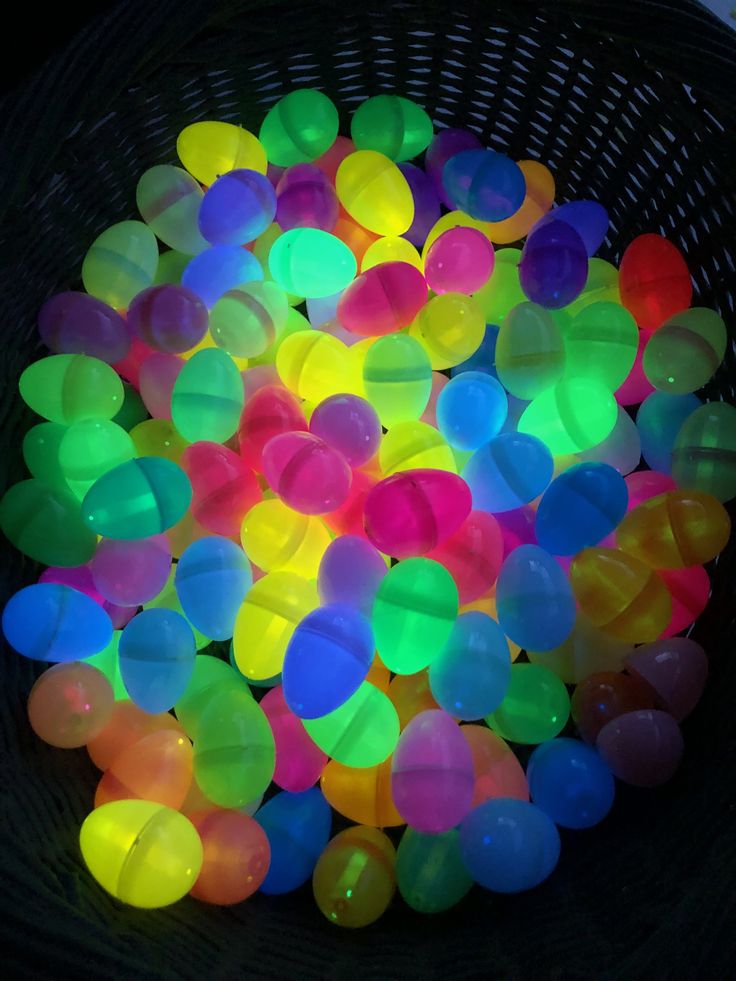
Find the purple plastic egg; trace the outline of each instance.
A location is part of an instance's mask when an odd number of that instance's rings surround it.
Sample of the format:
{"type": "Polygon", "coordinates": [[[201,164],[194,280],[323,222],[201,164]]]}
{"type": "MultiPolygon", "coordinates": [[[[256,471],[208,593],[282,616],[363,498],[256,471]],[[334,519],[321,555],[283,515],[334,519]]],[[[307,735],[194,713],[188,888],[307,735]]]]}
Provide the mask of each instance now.
{"type": "Polygon", "coordinates": [[[704,690],[708,674],[708,661],[703,647],[692,639],[684,637],[672,637],[641,646],[626,659],[627,670],[647,682],[654,691],[659,704],[679,722],[693,710],[704,690]]]}
{"type": "Polygon", "coordinates": [[[410,827],[427,834],[439,834],[456,827],[470,810],[475,780],[472,754],[459,726],[450,715],[441,710],[429,710],[420,713],[411,720],[402,733],[393,756],[391,781],[392,795],[397,809],[410,827]]]}
{"type": "Polygon", "coordinates": [[[123,360],[127,355],[131,342],[130,332],[125,322],[118,312],[102,301],[85,293],[69,291],[52,296],[41,308],[38,320],[39,333],[44,344],[56,353],[74,354],[81,353],[97,358],[110,364],[123,360]]]}
{"type": "Polygon", "coordinates": [[[381,582],[388,570],[386,562],[376,548],[366,539],[353,535],[343,535],[334,539],[327,548],[320,563],[318,575],[318,592],[322,604],[342,603],[355,608],[367,616],[371,614],[374,601],[381,582]]]}
{"type": "Polygon", "coordinates": [[[301,227],[318,228],[328,232],[332,231],[338,218],[339,208],[336,192],[326,175],[316,165],[305,163],[293,165],[285,170],[276,187],[277,202],[276,213],[276,221],[283,231],[301,227]]]}
{"type": "Polygon", "coordinates": [[[455,208],[446,193],[442,179],[442,172],[447,161],[457,154],[466,150],[473,150],[482,148],[481,142],[477,135],[467,130],[456,128],[449,128],[440,131],[434,137],[425,154],[425,168],[427,173],[433,180],[441,202],[450,209],[455,208]]]}
{"type": "Polygon", "coordinates": [[[148,356],[141,366],[139,374],[139,389],[142,400],[151,417],[171,420],[171,397],[174,385],[184,364],[183,360],[176,355],[159,352],[155,352],[148,356]]]}
{"type": "Polygon", "coordinates": [[[381,425],[376,411],[368,401],[356,395],[348,394],[338,394],[329,397],[321,402],[314,410],[309,422],[310,431],[342,454],[352,467],[359,467],[368,461],[377,452],[381,437],[381,425]]]}
{"type": "Polygon", "coordinates": [[[195,347],[206,334],[208,326],[208,312],[204,302],[196,293],[186,287],[174,284],[164,284],[150,287],[137,295],[131,303],[128,312],[128,327],[154,350],[172,354],[184,353],[195,347]]]}
{"type": "Polygon", "coordinates": [[[676,720],[669,713],[653,709],[644,709],[623,714],[609,722],[601,729],[597,737],[596,746],[602,757],[616,777],[629,785],[644,787],[658,786],[670,780],[680,763],[683,751],[683,738],[676,720]]]}
{"type": "Polygon", "coordinates": [[[440,201],[435,180],[422,169],[411,163],[399,163],[398,166],[409,185],[414,202],[414,218],[412,224],[402,237],[417,246],[423,245],[430,230],[440,217],[440,201]]]}
{"type": "Polygon", "coordinates": [[[519,263],[519,275],[521,288],[529,299],[548,309],[558,309],[572,302],[582,291],[586,283],[588,271],[588,257],[584,243],[577,231],[565,222],[552,219],[532,232],[525,243],[519,263]]]}
{"type": "Polygon", "coordinates": [[[96,589],[109,601],[124,606],[136,606],[147,602],[157,596],[165,586],[171,570],[172,557],[170,545],[166,536],[162,534],[134,541],[105,539],[99,542],[95,554],[89,564],[96,589]]]}

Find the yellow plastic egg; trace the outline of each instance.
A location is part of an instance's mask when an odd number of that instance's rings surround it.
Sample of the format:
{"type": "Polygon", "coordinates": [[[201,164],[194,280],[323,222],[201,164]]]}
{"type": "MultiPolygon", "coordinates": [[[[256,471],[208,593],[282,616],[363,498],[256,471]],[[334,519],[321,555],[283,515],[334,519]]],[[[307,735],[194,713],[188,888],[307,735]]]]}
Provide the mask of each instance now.
{"type": "Polygon", "coordinates": [[[304,399],[317,404],[331,395],[355,391],[357,381],[347,346],[337,338],[323,332],[310,329],[295,332],[281,342],[276,355],[276,369],[284,385],[295,394],[304,399]]]}
{"type": "Polygon", "coordinates": [[[441,370],[457,365],[469,358],[479,347],[485,335],[486,322],[481,305],[472,297],[458,293],[448,292],[431,298],[419,312],[409,330],[409,334],[423,346],[429,357],[432,369],[441,370]]]}
{"type": "Polygon", "coordinates": [[[244,517],[241,528],[241,541],[247,557],[257,566],[266,572],[280,570],[292,572],[307,578],[316,578],[321,559],[331,540],[330,535],[320,518],[295,512],[278,498],[261,501],[253,506],[244,517]]]}
{"type": "Polygon", "coordinates": [[[453,452],[440,433],[431,425],[418,421],[407,421],[392,426],[382,439],[379,451],[379,458],[381,470],[386,477],[402,471],[425,468],[444,470],[457,474],[457,466],[453,452]]]}
{"type": "Polygon", "coordinates": [[[177,139],[177,153],[185,169],[204,185],[209,186],[221,175],[235,169],[249,169],[265,174],[267,169],[267,160],[265,150],[256,136],[247,130],[230,123],[217,121],[204,121],[191,124],[183,129],[177,139]]]}
{"type": "Polygon", "coordinates": [[[381,153],[371,150],[359,150],[347,156],[337,170],[335,186],[339,201],[350,216],[363,227],[382,236],[398,236],[407,231],[414,219],[414,201],[408,182],[396,164],[381,153]]]}
{"type": "Polygon", "coordinates": [[[413,265],[422,272],[424,271],[424,263],[415,246],[406,239],[399,236],[387,236],[380,238],[368,247],[363,256],[360,266],[362,272],[385,262],[401,261],[413,265]]]}

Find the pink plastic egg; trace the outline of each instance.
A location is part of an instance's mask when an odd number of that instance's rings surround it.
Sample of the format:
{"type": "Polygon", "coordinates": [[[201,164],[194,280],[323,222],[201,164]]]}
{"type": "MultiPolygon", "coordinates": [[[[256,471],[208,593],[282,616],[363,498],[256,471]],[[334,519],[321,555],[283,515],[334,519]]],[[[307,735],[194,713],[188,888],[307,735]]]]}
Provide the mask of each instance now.
{"type": "Polygon", "coordinates": [[[475,775],[470,747],[457,723],[443,710],[429,710],[416,715],[402,733],[392,759],[392,794],[397,809],[408,825],[421,832],[437,835],[456,827],[470,810],[475,786],[475,775]]]}
{"type": "Polygon", "coordinates": [[[626,658],[626,669],[646,682],[654,692],[658,704],[679,722],[693,710],[704,690],[708,675],[708,659],[701,645],[689,638],[676,637],[656,641],[638,648],[626,658]]]}
{"type": "Polygon", "coordinates": [[[246,403],[242,414],[238,431],[240,454],[248,466],[257,471],[262,472],[262,453],[265,446],[274,436],[294,431],[304,431],[308,428],[299,400],[285,388],[279,385],[270,385],[259,389],[246,403]]]}
{"type": "Polygon", "coordinates": [[[672,618],[661,636],[672,637],[690,627],[704,610],[707,604],[710,593],[710,580],[707,572],[701,565],[676,569],[657,571],[664,581],[672,598],[672,618]]]}
{"type": "Polygon", "coordinates": [[[168,538],[163,534],[137,540],[126,540],[104,539],[100,541],[90,564],[95,586],[106,599],[121,606],[137,606],[155,598],[165,586],[171,570],[172,555],[168,538]]]}
{"type": "Polygon", "coordinates": [[[414,266],[408,263],[397,261],[382,263],[363,272],[345,289],[338,304],[337,315],[339,321],[345,329],[362,336],[379,336],[398,331],[410,324],[427,301],[428,295],[427,283],[421,272],[414,266]]]}
{"type": "Polygon", "coordinates": [[[273,779],[275,784],[283,789],[294,793],[305,791],[314,785],[320,777],[328,759],[327,755],[317,747],[307,733],[301,721],[287,706],[281,685],[277,685],[268,691],[259,704],[267,718],[273,734],[276,750],[276,761],[273,779]]]}
{"type": "Polygon", "coordinates": [[[495,259],[493,246],[488,238],[480,231],[470,227],[458,226],[447,230],[437,237],[428,250],[425,262],[425,277],[430,288],[436,293],[457,292],[467,294],[473,293],[487,283],[492,273],[495,259]]]}
{"type": "Polygon", "coordinates": [[[625,480],[629,496],[627,510],[630,511],[645,501],[662,494],[676,489],[676,484],[670,475],[650,470],[636,471],[626,476],[625,480]]]}
{"type": "Polygon", "coordinates": [[[475,807],[491,798],[511,798],[529,801],[529,791],[526,775],[518,759],[507,743],[494,732],[485,726],[477,724],[461,726],[460,731],[471,749],[474,771],[474,788],[471,807],[475,807]]]}
{"type": "Polygon", "coordinates": [[[653,709],[645,709],[626,713],[607,723],[599,732],[596,742],[597,749],[615,776],[624,782],[634,786],[647,787],[659,786],[671,778],[679,765],[683,751],[683,738],[675,718],[667,712],[653,709]]]}
{"type": "Polygon", "coordinates": [[[365,501],[370,491],[378,482],[377,477],[361,470],[356,470],[353,474],[350,488],[347,498],[341,506],[323,517],[324,522],[335,534],[347,534],[367,538],[364,526],[364,513],[365,501]]]}
{"type": "Polygon", "coordinates": [[[381,552],[399,558],[423,555],[441,544],[458,529],[470,512],[472,500],[470,490],[462,478],[447,471],[428,469],[402,471],[377,483],[367,496],[365,503],[365,527],[368,538],[381,552]]]}
{"type": "Polygon", "coordinates": [[[271,488],[290,507],[303,514],[323,514],[334,510],[345,502],[349,494],[351,482],[351,469],[342,454],[311,433],[289,432],[273,437],[264,448],[262,458],[263,472],[271,488]]]}
{"type": "Polygon", "coordinates": [[[153,418],[171,420],[171,396],[175,382],[184,364],[183,360],[176,355],[159,352],[154,352],[141,365],[139,376],[140,395],[145,407],[153,418]]]}
{"type": "Polygon", "coordinates": [[[228,537],[239,537],[242,519],[251,507],[262,499],[262,492],[254,473],[235,452],[220,444],[201,440],[188,446],[182,456],[182,465],[188,476],[193,490],[191,512],[195,520],[210,532],[228,537]]]}
{"type": "Polygon", "coordinates": [[[459,528],[440,545],[427,553],[427,557],[439,562],[450,572],[458,589],[460,605],[469,603],[486,593],[495,583],[504,558],[504,548],[502,531],[495,516],[485,511],[471,511],[459,528]]]}
{"type": "Polygon", "coordinates": [[[654,388],[645,375],[643,365],[643,358],[644,350],[651,334],[643,329],[639,331],[639,344],[635,360],[627,378],[614,394],[619,404],[624,406],[637,405],[653,392],[654,388]]]}

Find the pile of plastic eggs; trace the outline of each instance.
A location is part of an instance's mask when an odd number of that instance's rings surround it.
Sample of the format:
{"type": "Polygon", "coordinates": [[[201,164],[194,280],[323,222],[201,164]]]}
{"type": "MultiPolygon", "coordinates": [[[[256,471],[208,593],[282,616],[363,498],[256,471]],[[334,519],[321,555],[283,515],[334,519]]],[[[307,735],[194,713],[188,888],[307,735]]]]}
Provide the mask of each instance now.
{"type": "Polygon", "coordinates": [[[81,267],[82,290],[56,294],[41,307],[38,331],[51,353],[22,372],[19,394],[39,418],[22,441],[28,475],[0,501],[0,527],[13,546],[46,569],[4,607],[3,631],[20,655],[48,663],[27,699],[30,725],[52,747],[85,747],[102,774],[80,835],[82,856],[97,883],[124,903],[157,908],[189,895],[215,905],[292,891],[311,881],[318,908],[337,925],[362,926],[380,917],[398,891],[411,908],[433,913],[456,904],[475,884],[502,893],[531,889],[553,872],[561,849],[558,828],[589,828],[604,818],[613,804],[616,780],[646,788],[671,778],[683,752],[679,722],[694,708],[706,682],[704,649],[684,635],[708,602],[708,565],[727,544],[731,524],[723,504],[736,495],[736,409],[697,397],[725,357],[726,327],[715,311],[693,305],[689,269],[677,246],[654,232],[634,238],[616,266],[596,256],[609,228],[605,207],[587,199],[556,205],[553,174],[538,160],[513,161],[461,128],[436,131],[423,108],[397,95],[380,95],[359,104],[342,136],[334,103],[317,90],[296,90],[274,104],[256,134],[226,122],[194,122],[179,135],[175,158],[142,173],[134,197],[140,217],[111,225],[92,242],[81,267]]]}

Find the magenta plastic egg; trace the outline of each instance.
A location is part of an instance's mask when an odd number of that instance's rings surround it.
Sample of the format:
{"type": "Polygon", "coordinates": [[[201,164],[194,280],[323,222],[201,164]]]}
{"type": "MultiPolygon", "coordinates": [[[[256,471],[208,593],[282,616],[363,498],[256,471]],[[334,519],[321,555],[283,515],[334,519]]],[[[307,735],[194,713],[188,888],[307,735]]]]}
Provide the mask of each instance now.
{"type": "Polygon", "coordinates": [[[365,527],[368,537],[381,552],[399,558],[423,555],[440,545],[457,530],[471,511],[471,494],[465,480],[450,472],[431,469],[417,469],[399,472],[381,481],[372,488],[365,501],[365,527]]]}
{"type": "Polygon", "coordinates": [[[139,389],[142,400],[151,417],[161,419],[171,419],[171,398],[175,382],[184,364],[183,360],[176,355],[159,352],[155,352],[148,356],[141,366],[139,374],[139,389]]]}
{"type": "MultiPolygon", "coordinates": [[[[459,528],[440,545],[428,553],[427,557],[439,562],[450,572],[457,587],[461,605],[469,603],[485,594],[495,583],[504,558],[503,536],[499,523],[494,515],[483,511],[471,511],[459,528]]],[[[507,516],[515,513],[507,511],[507,516]]]]}
{"type": "Polygon", "coordinates": [[[332,232],[338,217],[339,207],[334,187],[321,169],[314,164],[300,163],[287,168],[276,184],[277,203],[275,220],[283,231],[299,227],[313,227],[332,232]]]}
{"type": "Polygon", "coordinates": [[[381,437],[381,426],[377,413],[371,404],[361,397],[350,394],[339,394],[328,397],[314,409],[309,423],[310,432],[340,452],[352,467],[359,467],[371,459],[378,449],[381,437]]]}
{"type": "Polygon", "coordinates": [[[519,277],[522,290],[529,299],[548,309],[558,309],[571,303],[582,291],[586,283],[588,270],[588,256],[584,243],[576,231],[565,222],[552,219],[534,231],[527,238],[519,263],[519,277]]]}
{"type": "Polygon", "coordinates": [[[436,293],[455,292],[470,294],[481,288],[488,280],[492,273],[495,259],[493,247],[489,239],[479,230],[469,227],[458,226],[449,229],[438,236],[429,248],[425,260],[425,275],[428,286],[436,293]]]}
{"type": "Polygon", "coordinates": [[[625,480],[629,496],[628,511],[632,510],[640,504],[652,498],[676,489],[676,483],[671,476],[654,470],[645,470],[632,473],[626,476],[625,480]]]}
{"type": "Polygon", "coordinates": [[[260,705],[269,723],[274,738],[276,755],[275,770],[273,778],[275,784],[283,789],[293,793],[299,793],[312,787],[320,777],[328,759],[327,755],[318,748],[307,733],[300,719],[291,711],[286,703],[281,685],[277,685],[269,690],[260,701],[260,705]]]}
{"type": "Polygon", "coordinates": [[[710,580],[707,572],[703,566],[692,566],[678,569],[658,570],[658,574],[664,581],[672,598],[672,617],[662,636],[666,638],[673,637],[691,626],[705,609],[710,595],[710,580]]]}
{"type": "Polygon", "coordinates": [[[623,714],[607,723],[599,732],[596,742],[596,748],[615,776],[624,782],[639,787],[652,787],[661,785],[671,779],[680,763],[683,751],[683,738],[676,720],[668,712],[652,709],[644,709],[623,714]]]}
{"type": "Polygon", "coordinates": [[[344,328],[362,336],[380,336],[398,331],[410,325],[428,299],[427,283],[421,272],[409,263],[397,261],[382,263],[363,272],[344,290],[337,307],[337,318],[344,328]]]}
{"type": "Polygon", "coordinates": [[[424,833],[438,834],[456,827],[470,810],[474,790],[475,780],[472,754],[459,726],[445,711],[429,710],[420,713],[411,720],[402,733],[392,759],[392,795],[397,809],[409,826],[424,833]]]}
{"type": "Polygon", "coordinates": [[[708,676],[708,659],[702,646],[690,638],[675,637],[656,641],[639,647],[626,658],[626,669],[646,682],[654,690],[658,704],[678,721],[690,714],[703,692],[708,676]]]}
{"type": "Polygon", "coordinates": [[[333,511],[346,501],[351,485],[351,469],[344,457],[320,438],[309,433],[291,432],[276,436],[268,442],[264,448],[262,458],[263,472],[270,486],[288,506],[303,514],[324,514],[333,511]]]}
{"type": "Polygon", "coordinates": [[[164,534],[132,541],[102,538],[90,563],[90,567],[96,588],[105,599],[120,606],[135,606],[145,603],[159,595],[166,584],[171,568],[171,549],[167,538],[164,534]]]}
{"type": "Polygon", "coordinates": [[[206,305],[196,293],[187,287],[173,284],[151,286],[137,295],[132,301],[128,310],[128,326],[147,344],[155,350],[173,354],[185,352],[196,346],[206,334],[208,326],[208,313],[206,305]]]}
{"type": "Polygon", "coordinates": [[[639,344],[634,363],[627,378],[615,393],[616,400],[623,406],[636,405],[644,401],[655,389],[644,373],[643,358],[645,348],[651,334],[644,330],[639,330],[639,344]]]}

